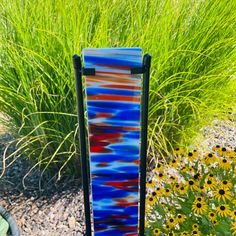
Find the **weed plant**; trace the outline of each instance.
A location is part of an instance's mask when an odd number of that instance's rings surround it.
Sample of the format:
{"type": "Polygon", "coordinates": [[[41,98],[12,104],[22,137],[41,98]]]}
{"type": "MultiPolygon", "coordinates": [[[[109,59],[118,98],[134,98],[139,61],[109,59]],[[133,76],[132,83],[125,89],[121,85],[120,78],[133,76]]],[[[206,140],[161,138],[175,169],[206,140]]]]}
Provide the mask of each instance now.
{"type": "Polygon", "coordinates": [[[108,0],[73,0],[69,1],[57,0],[1,0],[0,7],[0,111],[8,117],[7,124],[15,138],[14,143],[17,149],[11,155],[16,157],[25,154],[43,168],[48,168],[59,173],[66,171],[70,174],[79,171],[77,147],[77,127],[75,89],[71,58],[74,53],[80,54],[83,47],[142,47],[144,52],[149,52],[152,56],[149,120],[149,155],[155,163],[158,154],[163,155],[169,151],[173,145],[190,139],[193,130],[200,126],[203,120],[210,119],[213,113],[217,115],[225,114],[236,100],[229,92],[235,84],[235,58],[236,14],[235,10],[236,1],[209,0],[205,1],[199,0],[108,0]]]}

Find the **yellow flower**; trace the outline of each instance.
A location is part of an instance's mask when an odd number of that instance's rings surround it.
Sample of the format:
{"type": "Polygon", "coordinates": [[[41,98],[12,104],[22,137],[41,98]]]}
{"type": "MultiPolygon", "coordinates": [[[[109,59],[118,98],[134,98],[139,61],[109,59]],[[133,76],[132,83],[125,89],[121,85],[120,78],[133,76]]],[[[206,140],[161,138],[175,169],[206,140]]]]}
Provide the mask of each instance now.
{"type": "Polygon", "coordinates": [[[195,229],[193,230],[192,231],[192,235],[196,236],[200,236],[201,235],[199,230],[195,229]]]}
{"type": "Polygon", "coordinates": [[[169,220],[168,218],[166,223],[171,227],[169,228],[171,228],[175,227],[177,223],[177,222],[174,217],[170,217],[169,220]]]}
{"type": "Polygon", "coordinates": [[[152,231],[154,236],[159,236],[161,234],[161,230],[158,228],[154,228],[156,229],[152,229],[154,230],[152,231]]]}
{"type": "Polygon", "coordinates": [[[212,221],[212,224],[215,226],[219,224],[219,223],[216,219],[212,221]]]}
{"type": "Polygon", "coordinates": [[[215,220],[216,218],[216,214],[215,213],[211,211],[211,212],[208,213],[208,216],[211,221],[215,220]]]}
{"type": "Polygon", "coordinates": [[[232,184],[231,182],[226,180],[222,180],[220,183],[220,187],[225,188],[231,189],[233,185],[232,184]]]}
{"type": "Polygon", "coordinates": [[[178,178],[177,176],[170,176],[169,180],[170,178],[170,183],[173,184],[177,182],[178,178]]]}
{"type": "Polygon", "coordinates": [[[219,205],[216,209],[216,210],[219,216],[224,217],[228,216],[230,213],[231,212],[229,206],[225,204],[223,204],[219,205]]]}
{"type": "Polygon", "coordinates": [[[179,166],[180,162],[178,160],[174,159],[172,160],[168,163],[170,167],[171,167],[175,168],[179,166]]]}
{"type": "Polygon", "coordinates": [[[182,231],[184,232],[181,232],[180,236],[190,236],[190,234],[186,231],[182,231]]]}
{"type": "Polygon", "coordinates": [[[192,162],[197,158],[197,154],[196,156],[193,152],[189,152],[187,156],[188,160],[191,162],[192,162]]]}
{"type": "Polygon", "coordinates": [[[162,173],[164,172],[160,172],[156,175],[156,179],[161,182],[166,180],[166,176],[167,178],[166,174],[162,173]]]}
{"type": "Polygon", "coordinates": [[[227,152],[227,149],[224,147],[220,148],[222,149],[217,150],[218,154],[221,156],[225,156],[227,152]]]}
{"type": "Polygon", "coordinates": [[[199,187],[197,182],[193,179],[190,179],[188,182],[188,184],[189,188],[193,191],[194,190],[198,190],[199,188],[197,187],[199,187]]]}
{"type": "Polygon", "coordinates": [[[186,218],[186,216],[182,214],[178,214],[175,219],[176,219],[177,222],[180,223],[184,222],[186,218]]]}
{"type": "Polygon", "coordinates": [[[182,185],[178,188],[178,192],[182,195],[186,194],[188,189],[187,185],[182,185]]]}
{"type": "Polygon", "coordinates": [[[207,204],[203,201],[199,202],[197,201],[193,203],[192,209],[194,212],[195,213],[200,214],[204,214],[207,210],[207,204]]]}
{"type": "Polygon", "coordinates": [[[157,201],[155,197],[151,196],[148,197],[146,202],[147,206],[153,206],[156,202],[157,201]]]}
{"type": "Polygon", "coordinates": [[[183,155],[184,151],[184,150],[180,148],[176,148],[173,152],[174,155],[178,156],[179,155],[183,155]]]}
{"type": "Polygon", "coordinates": [[[236,221],[236,210],[232,211],[230,213],[231,218],[235,221],[236,221]]]}
{"type": "Polygon", "coordinates": [[[161,197],[163,194],[164,189],[161,187],[157,187],[155,190],[155,192],[157,197],[161,197]]]}
{"type": "Polygon", "coordinates": [[[221,159],[218,160],[219,166],[219,167],[225,170],[226,170],[226,171],[231,169],[231,165],[229,161],[225,158],[221,159]]]}
{"type": "Polygon", "coordinates": [[[192,227],[193,230],[198,230],[199,229],[199,225],[197,224],[193,224],[192,227]]]}
{"type": "Polygon", "coordinates": [[[233,222],[231,226],[233,227],[231,227],[232,235],[236,235],[236,222],[233,222]]]}
{"type": "Polygon", "coordinates": [[[231,196],[232,198],[230,191],[226,188],[227,189],[221,188],[216,190],[215,189],[213,196],[213,197],[219,201],[222,199],[224,202],[226,199],[231,200],[231,196]]]}
{"type": "Polygon", "coordinates": [[[175,234],[172,230],[172,232],[170,232],[166,235],[169,236],[175,236],[175,234]]]}
{"type": "Polygon", "coordinates": [[[157,172],[163,172],[164,170],[164,164],[163,166],[160,162],[159,164],[158,162],[157,167],[155,167],[154,171],[157,172]]]}
{"type": "Polygon", "coordinates": [[[217,159],[216,156],[211,153],[209,153],[209,154],[205,156],[205,163],[208,165],[215,163],[217,159]]]}
{"type": "Polygon", "coordinates": [[[215,189],[217,184],[217,183],[216,179],[212,177],[213,178],[206,178],[205,181],[205,185],[204,185],[206,189],[209,189],[207,190],[211,189],[215,189]]]}
{"type": "Polygon", "coordinates": [[[149,182],[146,183],[146,187],[148,188],[152,188],[155,187],[156,183],[154,180],[151,179],[147,181],[149,182]]]}
{"type": "Polygon", "coordinates": [[[220,145],[217,145],[213,147],[212,150],[216,152],[221,150],[221,149],[220,145]]]}
{"type": "Polygon", "coordinates": [[[165,188],[163,194],[165,196],[170,197],[172,192],[171,191],[169,188],[165,188]]]}

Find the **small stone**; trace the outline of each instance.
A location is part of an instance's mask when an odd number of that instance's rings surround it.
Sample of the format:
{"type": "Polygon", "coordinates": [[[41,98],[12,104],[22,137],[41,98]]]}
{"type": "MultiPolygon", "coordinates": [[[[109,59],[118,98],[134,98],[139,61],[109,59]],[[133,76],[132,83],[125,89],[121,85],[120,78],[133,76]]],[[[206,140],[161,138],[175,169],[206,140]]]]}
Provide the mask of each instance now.
{"type": "Polygon", "coordinates": [[[69,217],[68,220],[68,224],[71,229],[74,229],[76,225],[76,221],[74,217],[72,216],[73,217],[69,217]]]}

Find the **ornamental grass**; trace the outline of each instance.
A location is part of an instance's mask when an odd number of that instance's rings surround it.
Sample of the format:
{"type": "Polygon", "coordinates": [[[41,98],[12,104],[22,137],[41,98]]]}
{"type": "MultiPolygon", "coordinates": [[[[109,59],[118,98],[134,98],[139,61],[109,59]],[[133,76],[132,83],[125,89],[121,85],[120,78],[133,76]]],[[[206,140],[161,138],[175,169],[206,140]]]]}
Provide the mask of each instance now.
{"type": "Polygon", "coordinates": [[[166,163],[159,163],[148,178],[147,184],[146,211],[146,235],[178,235],[182,236],[187,235],[206,235],[210,236],[225,235],[236,235],[236,170],[235,166],[236,162],[236,148],[228,147],[227,148],[215,145],[210,153],[202,153],[195,150],[187,152],[178,148],[175,150],[166,163]]]}

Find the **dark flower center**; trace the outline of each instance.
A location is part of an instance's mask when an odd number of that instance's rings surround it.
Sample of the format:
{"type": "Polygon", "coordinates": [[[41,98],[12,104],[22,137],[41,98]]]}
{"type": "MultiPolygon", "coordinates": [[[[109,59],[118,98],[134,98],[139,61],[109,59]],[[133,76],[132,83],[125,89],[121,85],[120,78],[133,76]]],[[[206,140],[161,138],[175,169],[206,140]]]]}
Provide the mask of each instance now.
{"type": "Polygon", "coordinates": [[[234,215],[236,216],[236,211],[234,211],[234,215]]]}
{"type": "Polygon", "coordinates": [[[190,182],[189,180],[189,184],[192,185],[195,183],[191,180],[190,182]]]}
{"type": "Polygon", "coordinates": [[[151,201],[153,201],[153,198],[151,197],[148,199],[151,201]]]}
{"type": "Polygon", "coordinates": [[[203,199],[199,197],[199,198],[196,199],[199,201],[201,201],[203,199]]]}
{"type": "Polygon", "coordinates": [[[225,149],[223,146],[222,151],[226,151],[226,147],[225,149]]]}
{"type": "Polygon", "coordinates": [[[155,196],[156,196],[157,193],[156,192],[152,192],[152,195],[155,196]]]}
{"type": "Polygon", "coordinates": [[[220,195],[224,195],[225,193],[226,192],[222,189],[220,189],[219,192],[220,195]]]}
{"type": "Polygon", "coordinates": [[[160,172],[159,177],[163,177],[163,174],[161,173],[160,172]]]}
{"type": "Polygon", "coordinates": [[[198,232],[197,231],[193,231],[193,234],[197,234],[198,232]]]}
{"type": "Polygon", "coordinates": [[[223,180],[223,184],[227,185],[225,184],[229,183],[225,180],[224,182],[223,180]]]}
{"type": "Polygon", "coordinates": [[[183,217],[180,215],[178,215],[178,218],[181,219],[183,217]]]}
{"type": "Polygon", "coordinates": [[[171,190],[167,189],[166,188],[166,192],[169,192],[171,190]]]}
{"type": "Polygon", "coordinates": [[[225,159],[223,159],[223,163],[226,163],[228,161],[225,159]]]}
{"type": "Polygon", "coordinates": [[[176,184],[176,188],[179,188],[179,184],[176,184]]]}
{"type": "Polygon", "coordinates": [[[174,150],[178,151],[181,149],[177,148],[174,150]]]}
{"type": "Polygon", "coordinates": [[[172,163],[176,163],[176,160],[172,160],[172,163]]]}
{"type": "Polygon", "coordinates": [[[151,184],[152,182],[152,180],[149,180],[148,183],[151,184]]]}
{"type": "Polygon", "coordinates": [[[184,190],[184,187],[179,188],[182,190],[184,190]]]}
{"type": "Polygon", "coordinates": [[[214,215],[214,213],[211,213],[210,216],[213,217],[214,215]]]}
{"type": "Polygon", "coordinates": [[[224,211],[225,210],[225,206],[220,206],[220,210],[224,211]]]}
{"type": "Polygon", "coordinates": [[[208,153],[208,157],[212,157],[214,156],[210,153],[209,155],[208,153]]]}
{"type": "Polygon", "coordinates": [[[161,189],[158,187],[155,189],[158,191],[161,189]]]}
{"type": "Polygon", "coordinates": [[[213,181],[209,180],[208,179],[207,184],[212,184],[212,182],[213,181]]]}
{"type": "Polygon", "coordinates": [[[197,206],[196,204],[197,208],[201,208],[202,206],[202,204],[201,203],[197,203],[197,206]]]}
{"type": "Polygon", "coordinates": [[[193,156],[193,153],[189,152],[188,155],[189,157],[193,156]]]}
{"type": "Polygon", "coordinates": [[[213,174],[209,174],[210,177],[213,177],[213,174]]]}
{"type": "Polygon", "coordinates": [[[158,233],[160,231],[156,229],[155,232],[156,233],[158,233]]]}
{"type": "Polygon", "coordinates": [[[170,222],[172,223],[174,221],[171,217],[170,222]]]}
{"type": "Polygon", "coordinates": [[[216,148],[220,148],[220,145],[216,145],[216,148]]]}

